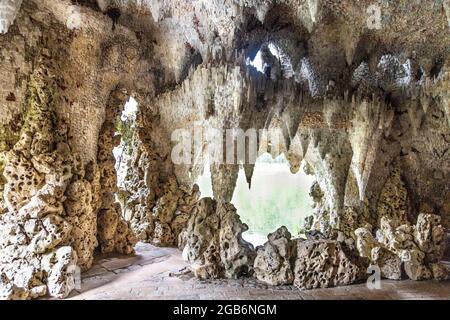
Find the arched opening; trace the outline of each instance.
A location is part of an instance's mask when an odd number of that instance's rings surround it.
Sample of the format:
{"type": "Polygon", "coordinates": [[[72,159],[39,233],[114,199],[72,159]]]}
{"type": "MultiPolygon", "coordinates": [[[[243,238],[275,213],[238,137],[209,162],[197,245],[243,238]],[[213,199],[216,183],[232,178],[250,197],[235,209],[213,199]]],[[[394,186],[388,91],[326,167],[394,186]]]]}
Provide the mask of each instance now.
{"type": "Polygon", "coordinates": [[[274,42],[270,41],[269,42],[262,44],[253,59],[249,56],[246,61],[247,66],[252,66],[259,72],[265,74],[269,78],[276,80],[282,77],[287,78],[291,78],[294,74],[294,72],[290,57],[278,46],[274,42]]]}
{"type": "Polygon", "coordinates": [[[120,144],[114,147],[113,152],[116,163],[115,167],[117,175],[117,184],[118,190],[115,195],[116,199],[122,206],[122,212],[125,216],[125,204],[127,187],[125,183],[128,169],[130,166],[130,161],[132,160],[133,142],[133,138],[135,127],[136,117],[138,109],[138,103],[131,95],[125,104],[122,112],[116,120],[115,127],[115,135],[120,137],[120,144]]]}
{"type": "MultiPolygon", "coordinates": [[[[283,153],[274,159],[270,154],[264,153],[257,158],[250,187],[247,181],[244,169],[240,168],[235,190],[231,202],[235,206],[242,221],[248,225],[249,230],[243,234],[243,239],[251,243],[256,247],[263,244],[267,241],[267,235],[283,225],[287,227],[293,236],[298,236],[302,230],[304,219],[312,214],[313,199],[309,196],[310,187],[314,181],[314,177],[307,175],[303,170],[299,170],[296,174],[292,174],[288,162],[283,153]]],[[[207,164],[204,172],[198,179],[197,183],[200,189],[201,197],[213,197],[209,165],[207,164]]]]}
{"type": "Polygon", "coordinates": [[[280,64],[282,58],[278,48],[272,43],[268,43],[261,46],[253,59],[249,57],[247,59],[246,64],[252,66],[258,71],[267,75],[270,77],[270,69],[274,66],[272,66],[274,61],[268,61],[269,57],[270,56],[276,59],[280,64]]]}

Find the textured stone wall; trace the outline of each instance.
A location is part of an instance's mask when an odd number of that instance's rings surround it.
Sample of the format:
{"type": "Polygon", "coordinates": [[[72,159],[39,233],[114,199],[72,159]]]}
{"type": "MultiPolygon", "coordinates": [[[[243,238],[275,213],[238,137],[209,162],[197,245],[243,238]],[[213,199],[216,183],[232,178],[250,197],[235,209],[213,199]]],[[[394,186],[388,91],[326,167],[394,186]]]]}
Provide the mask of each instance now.
{"type": "MultiPolygon", "coordinates": [[[[124,101],[114,100],[108,108],[109,98],[120,81],[125,81],[117,68],[112,74],[105,64],[99,65],[101,55],[105,58],[105,38],[99,34],[69,30],[66,24],[61,24],[53,14],[66,14],[67,4],[60,3],[28,2],[23,5],[15,23],[0,40],[2,49],[1,70],[1,117],[2,132],[0,140],[2,178],[0,182],[2,194],[0,219],[1,223],[0,265],[2,298],[36,298],[47,294],[57,297],[66,297],[75,286],[75,277],[92,266],[95,250],[99,245],[103,252],[131,253],[135,242],[114,201],[115,182],[116,176],[112,152],[115,130],[108,130],[124,101]],[[97,84],[89,86],[89,80],[97,84]]],[[[84,19],[84,30],[94,27],[88,19],[84,19]]],[[[99,24],[112,26],[106,17],[99,24]]]]}
{"type": "MultiPolygon", "coordinates": [[[[12,298],[38,297],[47,293],[63,298],[72,290],[76,266],[86,271],[91,266],[96,248],[103,252],[131,253],[137,239],[163,246],[181,246],[198,277],[234,277],[253,274],[271,284],[293,283],[301,289],[361,282],[366,265],[379,264],[387,278],[398,278],[402,267],[411,279],[446,278],[439,261],[443,228],[450,228],[450,122],[449,1],[428,1],[426,6],[407,0],[379,4],[382,15],[380,30],[368,26],[367,8],[373,1],[244,0],[240,1],[144,1],[88,0],[80,4],[66,0],[0,0],[0,193],[0,295],[12,298]],[[283,146],[276,152],[271,139],[263,136],[257,143],[258,152],[285,153],[294,173],[303,165],[317,180],[311,192],[315,202],[314,215],[307,219],[307,241],[294,240],[284,228],[269,236],[267,245],[254,251],[240,236],[246,230],[230,202],[235,186],[239,164],[211,164],[214,199],[200,199],[195,182],[207,162],[202,154],[187,164],[174,164],[171,158],[173,130],[194,128],[237,129],[281,129],[283,146]],[[123,190],[118,190],[112,149],[121,141],[114,128],[127,97],[133,96],[140,104],[131,145],[132,155],[123,190]],[[268,50],[264,51],[265,74],[248,64],[260,49],[272,45],[279,51],[279,59],[268,50]],[[314,258],[317,251],[328,253],[322,260],[314,258]],[[122,206],[114,200],[119,193],[122,206]],[[318,272],[314,266],[325,266],[318,272]]],[[[251,185],[253,164],[244,162],[246,177],[251,185]]]]}

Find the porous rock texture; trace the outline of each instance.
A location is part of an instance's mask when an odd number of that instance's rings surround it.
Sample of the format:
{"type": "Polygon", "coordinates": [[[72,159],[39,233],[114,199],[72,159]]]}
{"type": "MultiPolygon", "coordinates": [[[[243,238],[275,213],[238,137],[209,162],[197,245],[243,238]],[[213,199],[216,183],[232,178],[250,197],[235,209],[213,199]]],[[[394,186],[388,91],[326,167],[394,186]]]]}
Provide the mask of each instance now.
{"type": "Polygon", "coordinates": [[[321,240],[306,240],[297,244],[297,252],[294,271],[294,285],[300,289],[307,289],[322,288],[345,285],[359,282],[367,278],[368,259],[359,256],[356,249],[351,241],[321,240]]]}
{"type": "Polygon", "coordinates": [[[187,224],[186,228],[180,235],[179,245],[183,252],[184,259],[190,263],[195,276],[203,279],[210,278],[236,278],[247,275],[253,274],[253,264],[256,254],[253,246],[242,239],[242,233],[248,230],[247,225],[242,224],[233,205],[229,203],[218,202],[210,198],[203,198],[197,203],[187,224]]]}
{"type": "Polygon", "coordinates": [[[257,247],[257,255],[254,264],[255,277],[264,282],[271,285],[279,285],[292,284],[294,280],[294,275],[292,265],[296,255],[296,241],[291,240],[291,235],[285,226],[278,228],[275,232],[268,235],[268,241],[261,247],[257,247]]]}
{"type": "Polygon", "coordinates": [[[446,236],[444,229],[440,223],[440,217],[436,215],[420,213],[418,217],[416,225],[411,225],[403,222],[397,219],[390,219],[382,216],[380,229],[376,230],[376,238],[375,240],[370,229],[360,228],[354,231],[357,237],[357,247],[361,255],[370,258],[372,264],[380,268],[382,277],[397,280],[401,279],[404,272],[411,280],[424,280],[433,278],[439,280],[447,278],[448,274],[448,270],[444,265],[439,263],[443,256],[446,243],[446,236]]]}
{"type": "Polygon", "coordinates": [[[133,135],[133,151],[131,155],[131,164],[128,168],[124,185],[121,191],[125,199],[124,211],[126,219],[130,221],[131,227],[139,240],[146,241],[158,246],[178,246],[178,236],[190,218],[190,214],[200,195],[198,186],[179,183],[174,173],[174,169],[170,159],[170,145],[166,144],[160,135],[164,135],[157,122],[159,117],[150,117],[147,123],[144,116],[140,115],[137,120],[135,133],[133,135]]]}
{"type": "MultiPolygon", "coordinates": [[[[23,295],[35,298],[49,293],[57,297],[65,297],[74,287],[74,274],[77,261],[77,252],[71,245],[71,241],[76,240],[77,234],[72,233],[74,224],[67,218],[72,211],[69,203],[67,212],[63,204],[65,192],[70,184],[85,176],[77,169],[77,161],[67,143],[67,129],[63,123],[56,125],[52,123],[53,113],[53,98],[51,94],[52,88],[45,85],[46,71],[44,68],[35,72],[30,78],[28,100],[28,110],[19,140],[5,156],[5,167],[4,172],[5,182],[3,199],[7,210],[1,215],[0,252],[1,264],[0,269],[3,279],[3,284],[12,289],[5,288],[7,297],[15,295],[15,287],[25,291],[23,295]]],[[[81,257],[85,248],[80,248],[81,257]]],[[[89,239],[95,243],[95,239],[89,239]]]]}
{"type": "MultiPolygon", "coordinates": [[[[98,67],[95,56],[81,58],[80,52],[88,53],[89,41],[86,37],[77,38],[65,24],[61,24],[53,14],[61,14],[61,4],[27,2],[22,7],[22,15],[14,29],[1,38],[2,50],[2,103],[1,169],[3,174],[2,182],[1,219],[0,269],[2,276],[2,296],[6,298],[17,298],[20,291],[20,298],[35,298],[48,294],[55,297],[66,297],[73,289],[80,272],[90,268],[98,245],[106,252],[114,251],[129,253],[133,251],[133,238],[115,206],[109,201],[114,188],[115,170],[107,165],[100,155],[97,162],[97,141],[100,135],[100,127],[108,122],[95,102],[103,94],[106,109],[109,93],[114,91],[110,84],[116,80],[106,77],[102,85],[84,90],[85,76],[95,74],[92,70],[98,67]],[[15,83],[6,82],[5,76],[11,76],[15,83]],[[79,72],[83,64],[92,69],[79,72]],[[11,56],[7,52],[12,48],[16,48],[11,56]],[[105,209],[110,211],[109,215],[102,214],[105,209]],[[95,138],[95,148],[90,148],[95,138]],[[97,133],[94,124],[99,124],[97,133]],[[104,93],[95,92],[102,89],[104,93]]],[[[102,136],[115,133],[102,131],[102,136]]]]}
{"type": "Polygon", "coordinates": [[[382,16],[378,26],[369,14],[374,1],[239,0],[233,1],[111,0],[0,0],[0,173],[0,204],[2,295],[10,297],[35,297],[47,293],[64,297],[72,289],[75,264],[84,271],[91,266],[95,251],[130,253],[136,238],[159,245],[177,245],[178,237],[187,243],[197,275],[234,277],[252,271],[254,252],[239,236],[244,229],[230,203],[242,162],[250,185],[254,164],[235,156],[225,163],[219,138],[212,153],[206,139],[184,151],[184,163],[174,162],[173,151],[180,141],[172,134],[180,128],[192,133],[199,129],[277,129],[282,136],[263,135],[256,141],[258,153],[285,154],[294,173],[303,165],[317,179],[311,193],[316,203],[313,217],[307,219],[310,239],[298,247],[295,277],[300,287],[346,284],[359,279],[359,264],[349,255],[343,240],[355,237],[354,231],[365,227],[368,232],[359,233],[357,244],[371,243],[369,235],[381,229],[377,246],[385,249],[360,249],[364,256],[387,266],[383,272],[397,278],[398,260],[386,250],[401,258],[406,273],[413,279],[444,278],[439,260],[441,250],[440,229],[450,227],[450,75],[449,0],[421,2],[405,0],[376,2],[382,16]],[[311,255],[320,248],[327,252],[327,259],[349,268],[338,276],[312,277],[311,255]],[[133,132],[119,137],[120,110],[131,95],[139,105],[133,132]],[[195,182],[210,160],[215,205],[198,202],[199,192],[195,182]],[[120,143],[131,150],[126,177],[118,190],[113,148],[120,143]],[[263,59],[263,73],[251,64],[259,50],[263,59]],[[195,216],[205,216],[207,224],[195,220],[195,216]],[[426,230],[436,230],[431,239],[426,230]],[[434,216],[440,216],[441,227],[434,216]]]}

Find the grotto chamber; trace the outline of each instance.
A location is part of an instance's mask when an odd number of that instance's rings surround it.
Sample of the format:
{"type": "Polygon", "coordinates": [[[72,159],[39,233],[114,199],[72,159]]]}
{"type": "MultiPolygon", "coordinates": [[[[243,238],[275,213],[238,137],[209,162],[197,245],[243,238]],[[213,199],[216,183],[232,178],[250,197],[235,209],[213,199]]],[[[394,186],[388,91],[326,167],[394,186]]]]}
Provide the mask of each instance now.
{"type": "Polygon", "coordinates": [[[422,6],[408,0],[373,5],[371,1],[273,0],[220,1],[108,0],[0,0],[0,299],[77,298],[83,299],[148,298],[212,299],[242,297],[307,297],[320,288],[340,295],[345,285],[349,297],[399,297],[416,282],[423,294],[450,295],[450,2],[445,0],[422,6]],[[369,289],[374,275],[381,289],[369,289]],[[244,289],[237,293],[230,288],[237,284],[244,289]]]}

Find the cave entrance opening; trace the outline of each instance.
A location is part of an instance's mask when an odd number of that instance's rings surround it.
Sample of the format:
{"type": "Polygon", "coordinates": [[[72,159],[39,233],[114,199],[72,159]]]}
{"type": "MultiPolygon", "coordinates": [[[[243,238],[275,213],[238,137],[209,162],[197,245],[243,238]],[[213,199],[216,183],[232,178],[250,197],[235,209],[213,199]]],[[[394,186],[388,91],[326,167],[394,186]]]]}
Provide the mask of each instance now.
{"type": "Polygon", "coordinates": [[[258,50],[256,54],[253,58],[249,57],[247,59],[246,64],[255,68],[258,72],[266,74],[269,78],[276,60],[280,66],[284,58],[275,44],[268,42],[270,43],[263,44],[258,50]]]}
{"type": "Polygon", "coordinates": [[[138,110],[138,103],[131,95],[123,107],[123,111],[117,119],[115,126],[115,135],[121,137],[120,144],[113,149],[114,156],[116,161],[115,167],[117,175],[117,191],[115,194],[116,200],[121,204],[123,216],[125,213],[125,203],[127,190],[126,181],[127,171],[131,164],[133,148],[133,138],[136,121],[136,117],[138,110]]]}
{"type": "MultiPolygon", "coordinates": [[[[286,226],[294,237],[298,236],[302,230],[305,217],[312,215],[313,211],[312,207],[313,201],[309,194],[310,188],[315,178],[301,170],[295,174],[291,173],[289,164],[283,153],[274,159],[270,154],[264,153],[257,158],[250,187],[247,181],[244,169],[240,168],[233,196],[232,203],[236,208],[241,220],[248,225],[249,230],[243,233],[243,238],[255,246],[263,245],[267,240],[267,235],[282,226],[286,226]]],[[[213,197],[210,168],[207,163],[204,172],[197,181],[202,197],[213,197]]]]}

